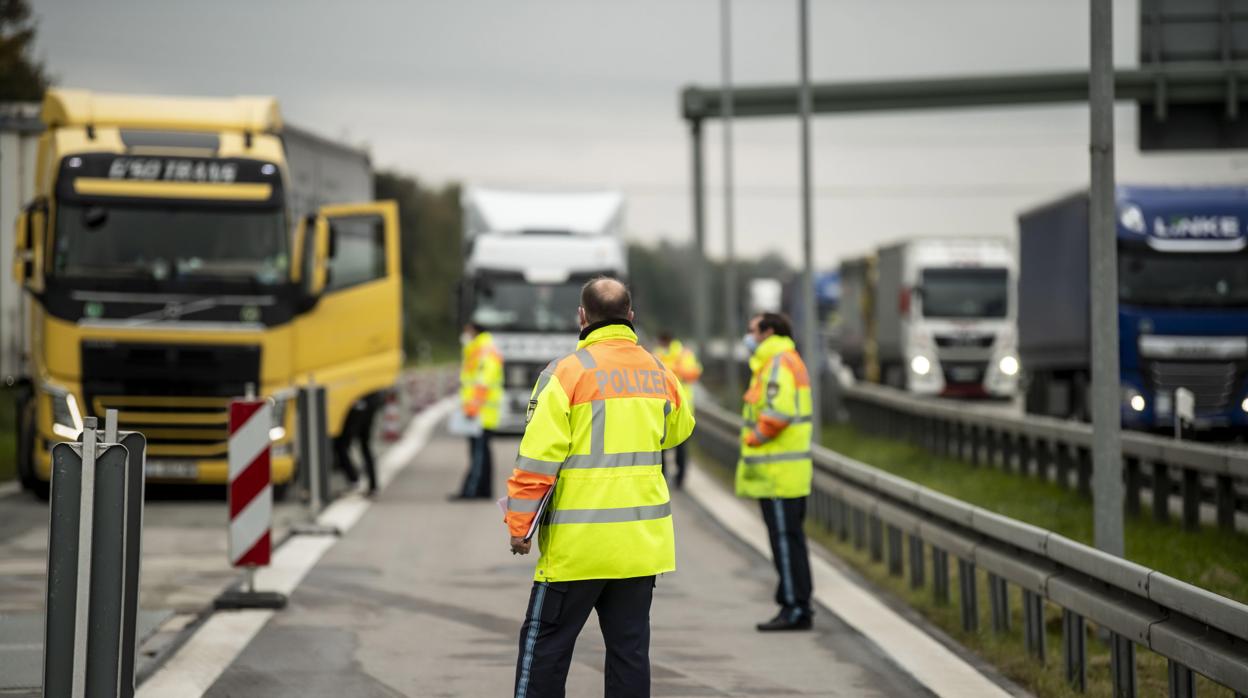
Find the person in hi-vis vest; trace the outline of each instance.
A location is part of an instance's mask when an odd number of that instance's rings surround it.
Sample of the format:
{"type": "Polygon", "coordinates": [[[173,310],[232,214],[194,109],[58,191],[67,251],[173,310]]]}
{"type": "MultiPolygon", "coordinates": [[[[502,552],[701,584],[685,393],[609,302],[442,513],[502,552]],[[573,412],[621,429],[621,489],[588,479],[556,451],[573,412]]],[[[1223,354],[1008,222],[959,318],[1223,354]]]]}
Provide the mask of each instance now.
{"type": "Polygon", "coordinates": [[[579,319],[582,330],[576,352],[551,362],[540,375],[531,397],[528,419],[512,477],[508,480],[507,522],[512,553],[528,554],[532,541],[525,538],[546,493],[554,487],[538,528],[539,557],[520,639],[515,682],[516,698],[562,697],[575,641],[591,610],[596,610],[606,647],[605,696],[650,696],[649,613],[656,575],[675,570],[674,536],[669,493],[662,471],[662,451],[683,442],[693,431],[694,419],[679,379],[655,356],[637,344],[629,291],[619,280],[602,277],[590,281],[582,288],[579,319]]]}
{"type": "Polygon", "coordinates": [[[493,462],[490,442],[493,431],[498,428],[503,394],[503,361],[490,333],[480,324],[473,322],[466,325],[461,339],[463,346],[460,379],[460,392],[461,408],[467,418],[480,420],[481,434],[469,438],[469,466],[459,491],[451,495],[451,499],[493,499],[493,462]]]}
{"type": "MultiPolygon", "coordinates": [[[[672,370],[684,387],[692,405],[694,386],[701,376],[703,369],[695,354],[680,341],[673,338],[671,332],[664,330],[657,334],[658,348],[656,354],[667,368],[672,370]]],[[[673,481],[677,489],[682,489],[687,465],[687,443],[681,443],[674,448],[675,471],[673,481]]]]}
{"type": "Polygon", "coordinates": [[[812,586],[808,552],[803,526],[807,498],[810,493],[813,473],[811,454],[811,401],[810,380],[806,366],[797,352],[788,318],[778,313],[762,313],[751,318],[745,342],[751,353],[749,361],[752,377],[743,401],[740,456],[736,471],[736,492],[739,496],[758,499],[768,531],[775,566],[780,578],[774,597],[781,610],[773,619],[756,625],[759,631],[805,630],[810,628],[813,611],[811,605],[812,586]]]}

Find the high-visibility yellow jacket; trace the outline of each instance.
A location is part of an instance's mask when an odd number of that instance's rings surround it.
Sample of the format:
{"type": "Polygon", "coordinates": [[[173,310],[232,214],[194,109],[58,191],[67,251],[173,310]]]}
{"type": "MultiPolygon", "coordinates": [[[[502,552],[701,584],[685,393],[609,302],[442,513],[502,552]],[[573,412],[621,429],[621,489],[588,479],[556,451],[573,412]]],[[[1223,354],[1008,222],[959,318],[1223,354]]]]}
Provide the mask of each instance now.
{"type": "Polygon", "coordinates": [[[807,370],[791,338],[773,335],[762,342],[749,361],[753,375],[744,398],[740,459],[736,471],[736,491],[739,496],[758,498],[795,498],[810,495],[813,471],[811,456],[811,392],[807,370]]]}
{"type": "Polygon", "coordinates": [[[479,417],[483,429],[494,429],[498,426],[503,396],[503,363],[501,355],[494,345],[492,335],[487,332],[479,332],[462,350],[463,355],[460,376],[460,399],[465,414],[470,417],[479,417]]]}
{"type": "Polygon", "coordinates": [[[703,370],[702,366],[694,353],[677,340],[672,340],[667,347],[659,350],[656,354],[667,368],[671,370],[686,388],[691,404],[694,396],[691,386],[699,380],[703,370]]]}
{"type": "Polygon", "coordinates": [[[539,581],[633,578],[675,570],[674,538],[668,489],[662,473],[661,452],[684,441],[693,432],[694,420],[683,386],[657,357],[637,345],[636,333],[625,323],[612,323],[588,328],[574,353],[552,362],[541,374],[532,394],[527,423],[512,477],[508,481],[508,510],[505,519],[512,536],[524,536],[547,489],[555,487],[537,536],[541,554],[533,577],[539,581]]]}

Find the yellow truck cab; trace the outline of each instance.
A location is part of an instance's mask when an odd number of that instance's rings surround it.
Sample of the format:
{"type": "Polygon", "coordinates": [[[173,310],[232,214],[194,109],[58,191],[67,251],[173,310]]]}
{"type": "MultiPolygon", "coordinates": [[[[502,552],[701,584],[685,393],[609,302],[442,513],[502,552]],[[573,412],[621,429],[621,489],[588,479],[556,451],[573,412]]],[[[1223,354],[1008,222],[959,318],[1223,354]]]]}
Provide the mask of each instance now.
{"type": "Polygon", "coordinates": [[[298,386],[312,380],[327,387],[329,432],[337,436],[353,402],[394,385],[401,363],[400,293],[397,209],[392,201],[323,206],[314,216],[291,215],[289,171],[277,101],[266,96],[219,99],[131,96],[52,88],[42,104],[45,129],[37,145],[35,197],[18,217],[13,275],[23,289],[23,392],[19,402],[18,472],[25,487],[46,496],[51,444],[76,438],[87,415],[102,418],[107,408],[119,409],[120,427],[146,434],[148,480],[224,484],[227,480],[227,405],[251,386],[274,401],[272,475],[279,497],[295,473],[293,397],[298,386]]]}

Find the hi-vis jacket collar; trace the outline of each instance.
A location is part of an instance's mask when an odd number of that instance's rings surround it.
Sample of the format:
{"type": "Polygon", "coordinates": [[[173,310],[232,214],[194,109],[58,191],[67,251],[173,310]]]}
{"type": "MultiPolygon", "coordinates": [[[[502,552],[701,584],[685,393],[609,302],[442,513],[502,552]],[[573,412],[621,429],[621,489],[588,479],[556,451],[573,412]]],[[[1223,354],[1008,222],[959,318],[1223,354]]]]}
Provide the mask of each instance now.
{"type": "Polygon", "coordinates": [[[588,326],[582,331],[580,340],[577,346],[578,350],[596,343],[609,340],[625,340],[633,344],[637,344],[637,336],[631,324],[626,320],[609,320],[588,326]]]}
{"type": "Polygon", "coordinates": [[[473,353],[476,349],[485,344],[494,342],[491,332],[480,332],[471,340],[465,346],[465,353],[473,353]]]}
{"type": "Polygon", "coordinates": [[[755,373],[772,357],[787,351],[795,351],[796,347],[792,338],[773,335],[763,341],[754,352],[749,361],[750,370],[755,373]]]}

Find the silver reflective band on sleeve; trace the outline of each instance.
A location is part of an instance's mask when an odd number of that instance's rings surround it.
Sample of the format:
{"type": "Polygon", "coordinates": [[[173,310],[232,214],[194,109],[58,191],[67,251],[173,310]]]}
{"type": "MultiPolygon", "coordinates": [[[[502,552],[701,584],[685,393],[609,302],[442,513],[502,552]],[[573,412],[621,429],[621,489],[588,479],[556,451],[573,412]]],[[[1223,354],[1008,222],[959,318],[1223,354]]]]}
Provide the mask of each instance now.
{"type": "Polygon", "coordinates": [[[537,511],[541,502],[541,498],[535,499],[518,499],[509,497],[507,504],[508,511],[522,513],[529,513],[537,511]]]}
{"type": "Polygon", "coordinates": [[[549,516],[548,524],[572,524],[629,522],[661,519],[671,515],[670,501],[659,505],[603,509],[581,509],[559,510],[551,512],[549,516]]]}
{"type": "Polygon", "coordinates": [[[783,413],[777,410],[771,409],[765,409],[760,413],[760,417],[766,417],[787,423],[795,423],[801,418],[796,418],[791,415],[783,413]]]}
{"type": "Polygon", "coordinates": [[[556,475],[563,462],[546,461],[521,456],[517,456],[515,466],[518,469],[539,474],[556,475]]]}
{"type": "Polygon", "coordinates": [[[568,457],[563,466],[565,468],[593,468],[639,466],[656,466],[661,464],[660,451],[650,452],[632,452],[597,455],[572,455],[568,457]]]}
{"type": "Polygon", "coordinates": [[[752,465],[788,461],[802,460],[811,458],[811,451],[805,451],[803,452],[793,452],[766,454],[754,456],[745,456],[742,460],[745,465],[752,465]]]}
{"type": "Polygon", "coordinates": [[[606,422],[605,400],[596,400],[591,402],[591,439],[590,448],[591,454],[603,454],[605,450],[606,422]]]}
{"type": "Polygon", "coordinates": [[[751,431],[753,435],[759,445],[765,444],[771,441],[773,437],[768,437],[763,435],[759,430],[755,429],[751,431]]]}

